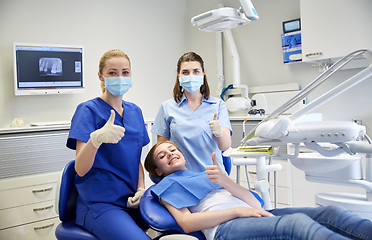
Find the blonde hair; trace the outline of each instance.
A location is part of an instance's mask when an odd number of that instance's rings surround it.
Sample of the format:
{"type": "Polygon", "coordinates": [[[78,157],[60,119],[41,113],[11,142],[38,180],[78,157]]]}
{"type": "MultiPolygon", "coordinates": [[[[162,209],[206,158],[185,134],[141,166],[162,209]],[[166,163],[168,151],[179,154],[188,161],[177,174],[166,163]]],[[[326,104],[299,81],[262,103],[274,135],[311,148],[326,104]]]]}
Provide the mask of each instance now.
{"type": "MultiPolygon", "coordinates": [[[[130,64],[130,60],[127,54],[126,54],[122,51],[118,49],[113,49],[104,53],[101,58],[99,62],[99,72],[102,76],[103,67],[104,69],[107,60],[112,58],[115,57],[121,57],[126,58],[129,62],[129,66],[130,64]]],[[[101,85],[102,93],[106,92],[105,91],[105,88],[104,83],[105,82],[101,81],[101,85]]]]}

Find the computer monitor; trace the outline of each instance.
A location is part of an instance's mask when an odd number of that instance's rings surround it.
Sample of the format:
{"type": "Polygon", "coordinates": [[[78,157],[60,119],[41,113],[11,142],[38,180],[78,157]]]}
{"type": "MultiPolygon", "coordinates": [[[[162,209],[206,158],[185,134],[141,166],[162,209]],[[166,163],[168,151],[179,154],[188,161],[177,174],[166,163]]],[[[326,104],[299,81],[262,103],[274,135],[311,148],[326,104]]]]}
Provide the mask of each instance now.
{"type": "Polygon", "coordinates": [[[287,33],[301,30],[301,20],[299,19],[293,19],[295,20],[286,21],[282,23],[283,27],[283,33],[287,33]]]}
{"type": "Polygon", "coordinates": [[[61,94],[66,94],[81,93],[85,90],[84,86],[83,67],[84,62],[83,57],[83,46],[52,44],[18,43],[13,43],[14,53],[14,79],[15,95],[38,95],[61,94]]]}

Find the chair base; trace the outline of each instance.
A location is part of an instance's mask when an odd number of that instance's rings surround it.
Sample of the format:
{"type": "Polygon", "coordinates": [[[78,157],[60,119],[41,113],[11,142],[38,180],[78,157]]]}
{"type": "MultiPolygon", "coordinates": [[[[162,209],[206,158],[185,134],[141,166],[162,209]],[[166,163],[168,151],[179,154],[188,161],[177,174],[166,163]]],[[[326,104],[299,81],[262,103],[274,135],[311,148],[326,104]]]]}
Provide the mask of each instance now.
{"type": "Polygon", "coordinates": [[[159,240],[163,237],[175,234],[180,234],[192,236],[198,239],[199,240],[206,240],[205,236],[200,231],[194,232],[188,234],[184,233],[180,233],[176,231],[169,231],[165,232],[160,232],[159,231],[160,235],[152,239],[155,240],[159,240]]]}
{"type": "Polygon", "coordinates": [[[74,220],[70,220],[72,221],[63,222],[58,225],[55,231],[56,238],[59,240],[99,240],[99,239],[89,232],[75,224],[74,220]]]}

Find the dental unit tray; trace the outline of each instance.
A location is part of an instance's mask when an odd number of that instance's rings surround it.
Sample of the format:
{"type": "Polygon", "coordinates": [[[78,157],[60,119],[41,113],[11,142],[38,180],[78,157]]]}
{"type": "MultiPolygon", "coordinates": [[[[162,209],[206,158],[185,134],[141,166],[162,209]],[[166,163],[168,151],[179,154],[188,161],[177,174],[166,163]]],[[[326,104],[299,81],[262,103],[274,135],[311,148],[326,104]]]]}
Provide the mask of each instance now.
{"type": "Polygon", "coordinates": [[[275,148],[271,146],[267,145],[261,145],[257,146],[241,146],[237,148],[231,148],[227,150],[223,153],[224,156],[229,157],[248,157],[253,158],[259,156],[266,156],[264,157],[276,156],[278,152],[278,148],[277,147],[275,148]]]}
{"type": "Polygon", "coordinates": [[[267,164],[267,159],[268,159],[274,156],[278,153],[278,148],[275,148],[269,145],[262,145],[260,146],[247,146],[235,148],[231,148],[227,150],[222,155],[230,157],[240,159],[255,158],[256,170],[256,179],[254,187],[257,191],[261,193],[261,196],[264,201],[264,209],[268,210],[272,209],[270,191],[270,184],[266,178],[267,173],[272,172],[280,171],[283,167],[279,164],[267,164]]]}

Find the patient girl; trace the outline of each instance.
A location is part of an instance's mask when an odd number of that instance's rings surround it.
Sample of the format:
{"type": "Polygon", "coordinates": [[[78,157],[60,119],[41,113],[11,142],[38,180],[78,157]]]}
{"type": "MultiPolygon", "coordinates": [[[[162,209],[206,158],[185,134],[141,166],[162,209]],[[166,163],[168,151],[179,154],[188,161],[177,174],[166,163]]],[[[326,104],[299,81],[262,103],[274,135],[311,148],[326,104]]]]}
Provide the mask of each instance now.
{"type": "Polygon", "coordinates": [[[185,158],[176,145],[169,141],[156,143],[152,148],[145,159],[145,168],[150,174],[165,177],[151,190],[161,199],[161,203],[165,206],[185,232],[202,231],[208,240],[219,240],[270,239],[314,239],[318,240],[327,239],[372,239],[372,222],[338,206],[331,206],[311,208],[293,208],[275,209],[267,211],[261,208],[261,203],[255,196],[256,194],[240,186],[221,171],[216,161],[215,152],[211,158],[211,165],[205,167],[205,172],[198,173],[185,169],[185,158]]]}

